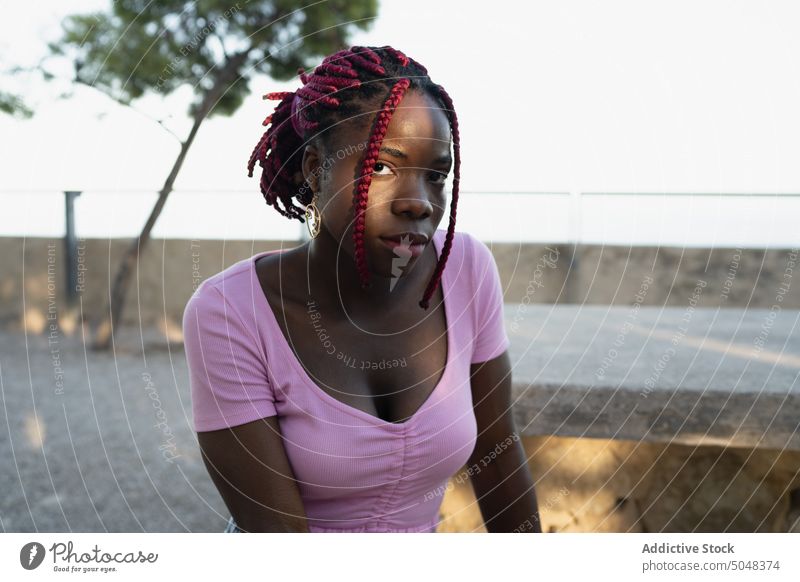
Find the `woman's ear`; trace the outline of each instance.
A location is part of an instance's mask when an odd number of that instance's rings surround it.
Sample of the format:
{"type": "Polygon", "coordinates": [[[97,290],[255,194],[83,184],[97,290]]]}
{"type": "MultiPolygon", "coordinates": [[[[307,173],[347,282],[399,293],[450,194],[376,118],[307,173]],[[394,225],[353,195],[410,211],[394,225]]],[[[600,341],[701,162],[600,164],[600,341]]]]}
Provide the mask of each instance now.
{"type": "Polygon", "coordinates": [[[318,147],[312,144],[308,144],[305,148],[301,165],[304,180],[309,186],[313,193],[319,193],[320,175],[322,170],[321,165],[321,157],[318,147]]]}

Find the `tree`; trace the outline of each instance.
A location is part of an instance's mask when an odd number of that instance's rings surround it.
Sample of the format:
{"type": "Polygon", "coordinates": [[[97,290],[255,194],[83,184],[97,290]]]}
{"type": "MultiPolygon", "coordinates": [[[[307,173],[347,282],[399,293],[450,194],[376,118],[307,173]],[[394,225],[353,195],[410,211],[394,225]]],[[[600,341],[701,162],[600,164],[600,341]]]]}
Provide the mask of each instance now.
{"type": "Polygon", "coordinates": [[[2,91],[0,91],[0,112],[22,119],[24,119],[32,117],[34,112],[26,106],[21,97],[15,94],[2,91]]]}
{"type": "Polygon", "coordinates": [[[303,6],[292,0],[158,0],[115,0],[108,11],[67,17],[63,23],[64,33],[60,41],[49,45],[51,56],[69,57],[74,67],[74,82],[91,86],[126,106],[150,92],[166,96],[186,84],[193,86],[195,94],[188,111],[192,125],[160,190],[158,198],[141,232],[128,248],[115,274],[108,308],[94,327],[92,345],[93,349],[107,349],[111,344],[114,323],[120,323],[128,288],[140,255],[165,204],[189,150],[203,122],[213,115],[231,116],[248,96],[248,79],[255,74],[267,74],[277,80],[285,81],[296,77],[299,68],[309,68],[313,61],[348,46],[348,38],[356,28],[368,30],[377,15],[377,0],[319,0],[303,6]]]}

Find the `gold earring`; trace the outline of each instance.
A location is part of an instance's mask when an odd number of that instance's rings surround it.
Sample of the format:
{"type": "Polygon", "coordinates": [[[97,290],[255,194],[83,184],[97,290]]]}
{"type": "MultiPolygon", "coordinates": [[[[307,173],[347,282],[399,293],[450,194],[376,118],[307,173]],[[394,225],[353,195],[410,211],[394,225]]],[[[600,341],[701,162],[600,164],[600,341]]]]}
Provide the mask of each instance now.
{"type": "Polygon", "coordinates": [[[309,232],[309,236],[313,239],[319,234],[321,223],[321,214],[316,205],[317,195],[315,192],[311,203],[305,207],[305,218],[307,227],[309,232]]]}

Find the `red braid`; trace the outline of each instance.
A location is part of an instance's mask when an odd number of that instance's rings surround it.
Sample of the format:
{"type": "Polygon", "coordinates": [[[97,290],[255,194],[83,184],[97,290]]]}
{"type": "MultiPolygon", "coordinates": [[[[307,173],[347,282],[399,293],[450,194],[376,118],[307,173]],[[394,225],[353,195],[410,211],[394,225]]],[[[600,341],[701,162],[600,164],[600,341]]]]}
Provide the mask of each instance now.
{"type": "MultiPolygon", "coordinates": [[[[255,147],[248,161],[248,176],[252,177],[256,161],[263,169],[260,184],[260,189],[267,203],[274,207],[281,214],[289,218],[296,218],[303,220],[304,210],[294,205],[292,200],[296,187],[292,182],[292,177],[288,171],[284,171],[284,164],[279,155],[285,142],[292,140],[299,142],[291,123],[291,103],[295,94],[291,92],[276,92],[264,94],[263,99],[277,99],[282,100],[273,113],[264,120],[263,125],[270,125],[255,147]],[[283,202],[284,209],[279,205],[278,200],[283,202]]],[[[295,172],[300,167],[295,155],[293,162],[298,167],[292,168],[295,172]]]]}
{"type": "Polygon", "coordinates": [[[450,220],[444,245],[434,273],[419,304],[423,309],[427,309],[429,305],[429,300],[438,285],[452,246],[452,242],[454,237],[460,178],[460,139],[458,123],[454,107],[450,97],[443,87],[439,86],[440,96],[445,105],[450,121],[454,153],[454,174],[450,212],[450,220]]]}
{"type": "Polygon", "coordinates": [[[355,252],[355,260],[363,288],[369,288],[369,273],[366,263],[363,241],[365,229],[365,214],[368,202],[368,193],[374,167],[378,157],[379,150],[393,113],[403,96],[410,83],[409,79],[400,79],[392,88],[389,95],[378,115],[368,146],[366,156],[361,169],[356,192],[354,196],[355,222],[353,235],[355,252]]]}
{"type": "Polygon", "coordinates": [[[336,93],[342,89],[360,86],[359,74],[354,65],[369,67],[368,70],[374,74],[385,75],[385,71],[379,64],[381,59],[372,51],[364,52],[365,57],[355,53],[355,49],[361,47],[354,47],[349,51],[343,50],[325,58],[311,76],[300,76],[305,85],[297,91],[298,98],[309,103],[298,109],[297,116],[298,125],[304,130],[315,130],[319,124],[308,120],[306,109],[320,105],[330,109],[337,109],[341,102],[335,97],[330,97],[330,93],[336,93]]]}

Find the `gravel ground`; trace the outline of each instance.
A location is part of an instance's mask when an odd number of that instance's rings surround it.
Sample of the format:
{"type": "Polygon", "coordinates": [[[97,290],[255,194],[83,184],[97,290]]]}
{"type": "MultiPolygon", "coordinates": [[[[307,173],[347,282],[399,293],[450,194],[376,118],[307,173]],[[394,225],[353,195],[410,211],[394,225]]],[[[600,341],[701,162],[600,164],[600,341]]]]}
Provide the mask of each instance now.
{"type": "Polygon", "coordinates": [[[4,416],[0,433],[0,532],[222,532],[229,515],[203,465],[191,423],[188,375],[182,345],[168,342],[153,329],[142,334],[136,328],[123,330],[112,352],[96,353],[85,347],[79,330],[73,337],[26,334],[22,332],[0,332],[0,387],[4,416]]]}

